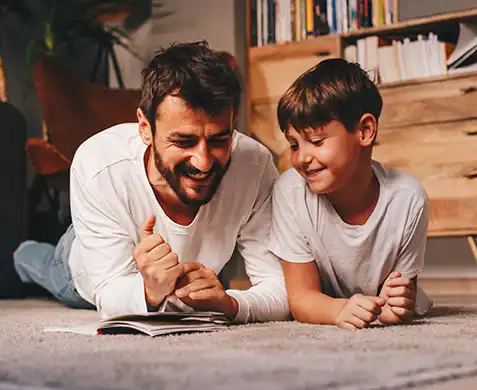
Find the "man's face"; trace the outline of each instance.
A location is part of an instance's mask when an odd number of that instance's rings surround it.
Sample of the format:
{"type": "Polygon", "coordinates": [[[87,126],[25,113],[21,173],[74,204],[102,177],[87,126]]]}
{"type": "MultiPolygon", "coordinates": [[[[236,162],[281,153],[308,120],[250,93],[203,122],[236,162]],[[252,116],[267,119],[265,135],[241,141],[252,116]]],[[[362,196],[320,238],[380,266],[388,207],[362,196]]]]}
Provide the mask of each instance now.
{"type": "Polygon", "coordinates": [[[184,204],[197,207],[206,203],[211,200],[228,168],[230,163],[233,129],[233,109],[228,110],[217,117],[208,117],[203,111],[190,109],[180,97],[169,96],[159,105],[155,135],[151,145],[153,154],[155,167],[177,196],[184,204]]]}

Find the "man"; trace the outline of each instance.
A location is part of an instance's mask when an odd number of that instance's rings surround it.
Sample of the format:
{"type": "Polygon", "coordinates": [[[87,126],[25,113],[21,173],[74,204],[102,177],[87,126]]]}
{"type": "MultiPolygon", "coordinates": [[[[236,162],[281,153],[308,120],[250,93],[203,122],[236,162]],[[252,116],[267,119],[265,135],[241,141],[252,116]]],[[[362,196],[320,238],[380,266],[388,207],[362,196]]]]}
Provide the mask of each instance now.
{"type": "Polygon", "coordinates": [[[15,267],[23,283],[39,283],[67,305],[74,307],[95,307],[104,316],[157,310],[167,296],[177,298],[194,309],[219,311],[240,322],[287,319],[289,311],[281,267],[276,257],[267,250],[267,242],[270,220],[270,191],[277,174],[270,154],[263,146],[234,130],[241,92],[237,76],[221,55],[210,50],[205,42],[177,44],[158,52],[143,72],[142,95],[137,113],[138,123],[120,124],[91,137],[78,149],[71,167],[71,207],[73,223],[55,249],[52,245],[28,241],[21,244],[14,254],[15,267]],[[244,258],[246,271],[253,285],[248,291],[224,290],[216,275],[230,259],[236,245],[244,258]]]}

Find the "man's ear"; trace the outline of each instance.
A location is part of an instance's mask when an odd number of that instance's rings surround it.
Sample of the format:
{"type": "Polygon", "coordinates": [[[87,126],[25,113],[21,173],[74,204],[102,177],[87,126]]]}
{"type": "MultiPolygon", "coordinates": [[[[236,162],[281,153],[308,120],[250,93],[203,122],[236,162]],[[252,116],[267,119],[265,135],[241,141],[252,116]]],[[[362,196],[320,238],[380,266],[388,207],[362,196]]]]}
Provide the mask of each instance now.
{"type": "Polygon", "coordinates": [[[144,144],[148,146],[152,144],[153,138],[151,126],[149,121],[144,114],[141,108],[137,108],[137,116],[139,127],[139,132],[142,140],[144,144]]]}
{"type": "Polygon", "coordinates": [[[357,133],[360,142],[363,147],[368,147],[373,146],[377,135],[378,123],[375,117],[371,113],[366,113],[361,117],[357,127],[357,133]]]}

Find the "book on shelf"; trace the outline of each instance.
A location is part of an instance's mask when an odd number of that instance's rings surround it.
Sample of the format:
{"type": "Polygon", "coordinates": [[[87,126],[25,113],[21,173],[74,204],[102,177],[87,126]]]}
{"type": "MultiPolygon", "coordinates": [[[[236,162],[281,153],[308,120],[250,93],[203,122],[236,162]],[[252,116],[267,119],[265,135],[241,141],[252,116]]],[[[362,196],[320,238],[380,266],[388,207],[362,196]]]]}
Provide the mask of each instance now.
{"type": "Polygon", "coordinates": [[[251,0],[250,13],[250,42],[251,46],[263,46],[269,44],[282,43],[292,41],[299,41],[317,36],[338,33],[344,33],[362,28],[385,25],[397,22],[397,0],[251,0]]]}
{"type": "Polygon", "coordinates": [[[347,46],[344,51],[344,57],[349,61],[359,63],[362,69],[366,70],[372,79],[380,83],[389,83],[445,75],[447,74],[446,57],[446,50],[447,44],[438,40],[437,34],[429,33],[427,36],[419,35],[414,40],[409,37],[399,40],[391,40],[375,36],[368,37],[357,40],[356,45],[347,46]]]}
{"type": "Polygon", "coordinates": [[[45,328],[45,332],[65,332],[89,335],[104,334],[117,334],[136,333],[148,335],[152,337],[171,334],[204,332],[219,331],[227,329],[233,322],[221,313],[209,311],[196,311],[183,303],[178,299],[171,299],[169,298],[164,300],[157,312],[153,312],[121,315],[107,318],[98,322],[66,327],[51,327],[45,328]]]}
{"type": "Polygon", "coordinates": [[[477,70],[477,24],[473,23],[459,23],[459,35],[457,43],[454,50],[447,60],[447,65],[451,74],[472,71],[477,70]]]}

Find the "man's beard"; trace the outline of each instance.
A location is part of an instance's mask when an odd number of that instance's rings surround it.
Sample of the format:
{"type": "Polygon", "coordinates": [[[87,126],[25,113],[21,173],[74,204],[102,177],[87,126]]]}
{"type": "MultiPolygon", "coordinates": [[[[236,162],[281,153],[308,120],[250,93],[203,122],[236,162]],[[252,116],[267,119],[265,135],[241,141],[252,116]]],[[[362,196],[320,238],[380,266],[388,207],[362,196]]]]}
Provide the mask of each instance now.
{"type": "Polygon", "coordinates": [[[214,161],[212,167],[207,173],[213,176],[211,183],[207,187],[207,192],[204,196],[196,198],[191,198],[183,188],[181,181],[181,177],[191,177],[190,174],[196,174],[202,172],[184,162],[177,164],[172,170],[166,167],[161,157],[153,145],[152,144],[152,149],[155,165],[158,171],[167,182],[171,188],[181,201],[183,203],[188,206],[195,207],[199,207],[209,202],[217,190],[222,180],[230,165],[231,159],[228,160],[225,165],[222,166],[219,162],[214,161]]]}

